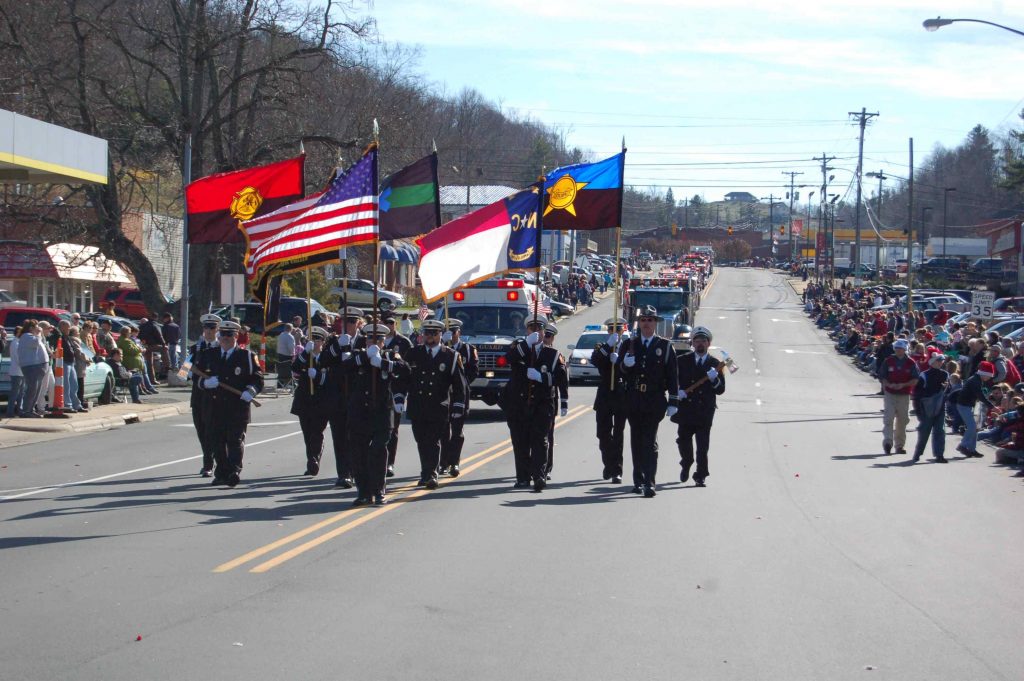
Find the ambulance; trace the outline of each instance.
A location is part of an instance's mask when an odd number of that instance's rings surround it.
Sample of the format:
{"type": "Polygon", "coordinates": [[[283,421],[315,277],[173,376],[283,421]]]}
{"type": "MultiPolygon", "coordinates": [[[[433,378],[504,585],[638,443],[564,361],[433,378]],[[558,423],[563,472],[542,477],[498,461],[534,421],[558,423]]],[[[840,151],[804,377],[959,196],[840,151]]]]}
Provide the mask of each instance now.
{"type": "MultiPolygon", "coordinates": [[[[527,336],[526,325],[534,316],[536,306],[540,319],[546,320],[550,309],[534,284],[526,281],[525,276],[512,273],[488,279],[456,290],[447,296],[447,316],[462,321],[462,339],[476,347],[479,359],[478,376],[471,385],[471,397],[491,406],[497,404],[500,392],[510,379],[511,369],[505,357],[509,345],[515,340],[527,336]]],[[[445,317],[445,306],[443,302],[436,303],[435,318],[443,321],[445,317]]]]}

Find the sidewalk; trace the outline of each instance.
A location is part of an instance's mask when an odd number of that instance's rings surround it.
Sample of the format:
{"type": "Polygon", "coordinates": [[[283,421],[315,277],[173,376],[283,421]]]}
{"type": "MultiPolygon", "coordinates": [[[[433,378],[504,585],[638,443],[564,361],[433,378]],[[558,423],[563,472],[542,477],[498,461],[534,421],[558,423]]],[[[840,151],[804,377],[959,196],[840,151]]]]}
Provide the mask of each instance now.
{"type": "Polygon", "coordinates": [[[73,433],[94,432],[134,423],[145,422],[185,414],[191,411],[189,404],[191,387],[170,387],[165,385],[159,388],[160,392],[157,396],[146,396],[142,404],[113,402],[109,405],[91,405],[88,413],[73,413],[64,418],[52,418],[32,419],[20,418],[0,419],[0,448],[33,442],[33,434],[50,433],[73,433]]]}

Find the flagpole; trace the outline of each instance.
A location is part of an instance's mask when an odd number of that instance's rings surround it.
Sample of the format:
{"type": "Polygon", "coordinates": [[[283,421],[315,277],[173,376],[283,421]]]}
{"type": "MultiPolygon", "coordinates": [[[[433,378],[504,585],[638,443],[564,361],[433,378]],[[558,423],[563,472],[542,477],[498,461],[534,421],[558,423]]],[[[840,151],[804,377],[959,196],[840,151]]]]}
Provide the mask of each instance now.
{"type": "MultiPolygon", "coordinates": [[[[313,328],[311,306],[310,270],[307,266],[305,270],[306,295],[307,301],[307,327],[309,330],[309,338],[312,342],[313,328]]],[[[308,377],[310,388],[310,394],[313,395],[315,391],[314,381],[312,377],[308,377]]],[[[309,365],[312,366],[313,358],[312,352],[308,352],[308,357],[309,365]]]]}
{"type": "MultiPolygon", "coordinates": [[[[378,318],[378,282],[379,276],[378,272],[380,248],[379,229],[379,206],[378,208],[378,233],[373,245],[373,303],[372,318],[373,330],[368,341],[372,342],[377,330],[378,318]]],[[[379,127],[378,120],[373,118],[373,134],[374,144],[377,155],[377,161],[374,165],[374,174],[373,193],[376,197],[379,192],[379,127]]],[[[371,388],[373,400],[376,400],[377,386],[377,381],[373,379],[371,388]]],[[[372,371],[372,375],[376,380],[376,371],[372,371]]]]}
{"type": "MultiPolygon", "coordinates": [[[[184,343],[183,350],[187,350],[189,338],[189,260],[188,210],[186,202],[184,210],[184,225],[182,259],[181,308],[181,333],[184,343]]],[[[186,138],[184,154],[184,161],[182,171],[183,187],[187,187],[191,182],[192,144],[191,133],[186,138]]]]}
{"type": "MultiPolygon", "coordinates": [[[[622,300],[623,279],[621,275],[621,232],[624,186],[624,156],[627,149],[624,135],[621,144],[622,161],[620,176],[623,180],[620,192],[618,223],[616,230],[616,270],[613,281],[615,285],[613,318],[613,330],[619,335],[619,339],[613,351],[617,351],[621,344],[622,340],[617,321],[622,300]]],[[[614,392],[615,380],[615,364],[612,362],[610,374],[610,389],[614,392]]],[[[625,328],[628,328],[629,320],[626,320],[625,328]]]]}
{"type": "Polygon", "coordinates": [[[541,174],[538,178],[539,187],[538,194],[537,227],[537,236],[535,244],[537,263],[535,270],[534,322],[536,325],[539,317],[539,300],[541,293],[541,272],[540,249],[542,243],[543,225],[542,227],[543,217],[544,189],[545,178],[544,173],[546,169],[542,164],[541,174]]]}

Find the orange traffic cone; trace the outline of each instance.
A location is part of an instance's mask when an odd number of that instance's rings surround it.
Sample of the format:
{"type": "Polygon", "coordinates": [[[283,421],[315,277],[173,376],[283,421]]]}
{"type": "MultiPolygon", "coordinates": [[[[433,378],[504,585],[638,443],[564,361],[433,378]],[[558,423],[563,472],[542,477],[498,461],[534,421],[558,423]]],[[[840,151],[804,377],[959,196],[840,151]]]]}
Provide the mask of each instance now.
{"type": "Polygon", "coordinates": [[[53,370],[55,383],[54,390],[54,403],[46,416],[50,418],[69,418],[68,414],[64,412],[64,386],[63,382],[64,370],[62,339],[58,339],[58,342],[55,353],[55,361],[53,370]]]}

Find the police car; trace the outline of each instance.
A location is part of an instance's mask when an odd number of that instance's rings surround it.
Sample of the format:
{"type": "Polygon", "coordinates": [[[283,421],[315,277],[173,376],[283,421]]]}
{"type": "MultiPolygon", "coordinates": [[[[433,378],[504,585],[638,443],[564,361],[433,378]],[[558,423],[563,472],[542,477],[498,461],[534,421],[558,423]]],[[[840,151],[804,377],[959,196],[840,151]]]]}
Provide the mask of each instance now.
{"type": "Polygon", "coordinates": [[[587,325],[576,343],[566,346],[570,353],[568,360],[568,377],[571,382],[580,382],[588,380],[599,380],[599,371],[590,361],[593,350],[600,343],[606,341],[609,332],[599,325],[587,325]]]}

